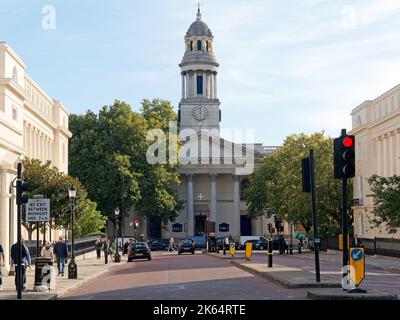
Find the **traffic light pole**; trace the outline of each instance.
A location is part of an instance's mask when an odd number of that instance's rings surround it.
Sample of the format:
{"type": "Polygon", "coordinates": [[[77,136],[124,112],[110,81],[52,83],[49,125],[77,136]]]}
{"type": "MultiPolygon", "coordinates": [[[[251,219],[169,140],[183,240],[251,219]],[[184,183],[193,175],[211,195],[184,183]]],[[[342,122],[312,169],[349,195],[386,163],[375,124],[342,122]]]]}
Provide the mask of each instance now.
{"type": "Polygon", "coordinates": [[[343,178],[342,181],[342,200],[343,204],[342,211],[342,232],[343,254],[343,277],[344,279],[347,275],[347,267],[349,263],[348,246],[347,236],[348,232],[348,215],[347,208],[348,204],[347,197],[347,178],[343,178]]]}
{"type": "Polygon", "coordinates": [[[313,222],[314,244],[315,263],[316,279],[317,284],[321,281],[320,276],[320,269],[319,252],[319,248],[320,240],[318,236],[317,216],[316,205],[315,183],[314,166],[314,150],[310,149],[309,153],[310,169],[311,188],[312,204],[312,218],[313,222]]]}
{"type": "MultiPolygon", "coordinates": [[[[18,300],[22,299],[22,290],[23,282],[22,275],[23,277],[22,266],[22,211],[22,205],[17,196],[17,228],[18,258],[19,262],[18,262],[18,268],[14,271],[17,272],[17,298],[18,300]]],[[[18,162],[17,173],[17,184],[16,182],[17,190],[17,195],[21,189],[22,179],[22,164],[18,162]]]]}

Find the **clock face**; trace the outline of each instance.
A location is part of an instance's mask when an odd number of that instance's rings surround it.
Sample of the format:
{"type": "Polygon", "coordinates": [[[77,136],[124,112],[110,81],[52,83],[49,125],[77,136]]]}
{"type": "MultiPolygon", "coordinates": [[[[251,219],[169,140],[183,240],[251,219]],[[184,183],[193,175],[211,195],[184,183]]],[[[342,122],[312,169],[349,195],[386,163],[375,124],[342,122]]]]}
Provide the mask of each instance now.
{"type": "Polygon", "coordinates": [[[208,111],[206,107],[204,106],[198,106],[193,109],[193,115],[195,119],[201,121],[206,119],[208,114],[208,111]]]}

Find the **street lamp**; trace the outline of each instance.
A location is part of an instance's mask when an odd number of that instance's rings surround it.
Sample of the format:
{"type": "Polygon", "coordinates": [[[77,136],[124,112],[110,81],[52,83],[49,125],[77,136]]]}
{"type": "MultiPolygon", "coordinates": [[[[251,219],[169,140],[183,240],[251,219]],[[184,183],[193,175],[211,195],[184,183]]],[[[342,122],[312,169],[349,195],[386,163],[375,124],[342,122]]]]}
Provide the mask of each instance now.
{"type": "Polygon", "coordinates": [[[118,240],[117,242],[118,236],[118,220],[120,213],[120,209],[117,207],[115,210],[115,220],[116,230],[115,243],[115,247],[114,262],[120,262],[121,260],[121,258],[118,252],[118,240]]]}
{"type": "Polygon", "coordinates": [[[293,231],[294,221],[291,220],[290,223],[291,228],[290,243],[290,249],[289,254],[292,255],[293,255],[293,244],[292,240],[293,236],[293,231]]]}
{"type": "Polygon", "coordinates": [[[74,225],[75,221],[74,212],[74,203],[76,198],[77,190],[74,186],[72,186],[68,189],[69,201],[70,199],[71,213],[71,237],[72,239],[71,244],[71,248],[72,252],[71,255],[71,259],[68,265],[68,279],[77,279],[77,266],[75,262],[74,240],[74,225]]]}

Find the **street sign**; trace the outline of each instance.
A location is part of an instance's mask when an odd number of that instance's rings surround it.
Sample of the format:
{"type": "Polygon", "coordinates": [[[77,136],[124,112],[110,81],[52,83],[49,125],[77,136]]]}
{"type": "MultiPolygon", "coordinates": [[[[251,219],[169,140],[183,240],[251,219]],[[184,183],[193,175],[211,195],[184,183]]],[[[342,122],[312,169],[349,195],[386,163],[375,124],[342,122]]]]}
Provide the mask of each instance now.
{"type": "Polygon", "coordinates": [[[354,247],[350,247],[349,251],[350,253],[350,277],[352,280],[356,285],[357,286],[361,283],[365,276],[365,251],[364,247],[360,246],[355,247],[354,245],[354,247]]]}
{"type": "Polygon", "coordinates": [[[48,199],[29,199],[26,205],[26,221],[29,222],[49,222],[50,220],[50,200],[48,199]]]}

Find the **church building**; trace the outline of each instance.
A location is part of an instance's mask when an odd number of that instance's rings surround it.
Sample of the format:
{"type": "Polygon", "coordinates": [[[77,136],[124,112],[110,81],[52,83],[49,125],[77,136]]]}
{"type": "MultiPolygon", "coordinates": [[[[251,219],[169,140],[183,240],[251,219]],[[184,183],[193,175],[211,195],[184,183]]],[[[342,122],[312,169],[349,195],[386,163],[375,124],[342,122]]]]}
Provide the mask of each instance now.
{"type": "MultiPolygon", "coordinates": [[[[181,183],[178,190],[179,198],[183,203],[184,208],[174,222],[163,228],[157,219],[151,218],[145,219],[132,215],[129,220],[139,219],[139,232],[144,234],[145,239],[174,237],[176,239],[181,239],[187,236],[208,235],[213,234],[218,237],[231,235],[237,241],[240,236],[251,235],[266,235],[267,223],[271,221],[267,218],[249,219],[243,193],[249,182],[249,176],[260,164],[262,158],[271,155],[279,147],[267,147],[260,144],[237,144],[222,138],[222,132],[229,137],[229,130],[219,130],[223,114],[218,93],[218,84],[217,80],[219,64],[214,53],[214,38],[212,32],[203,20],[199,8],[196,20],[190,26],[185,37],[185,50],[183,58],[179,65],[182,79],[181,88],[182,94],[178,114],[181,144],[182,145],[179,157],[179,170],[181,177],[181,183]]],[[[125,223],[125,235],[133,234],[125,223]]]]}

